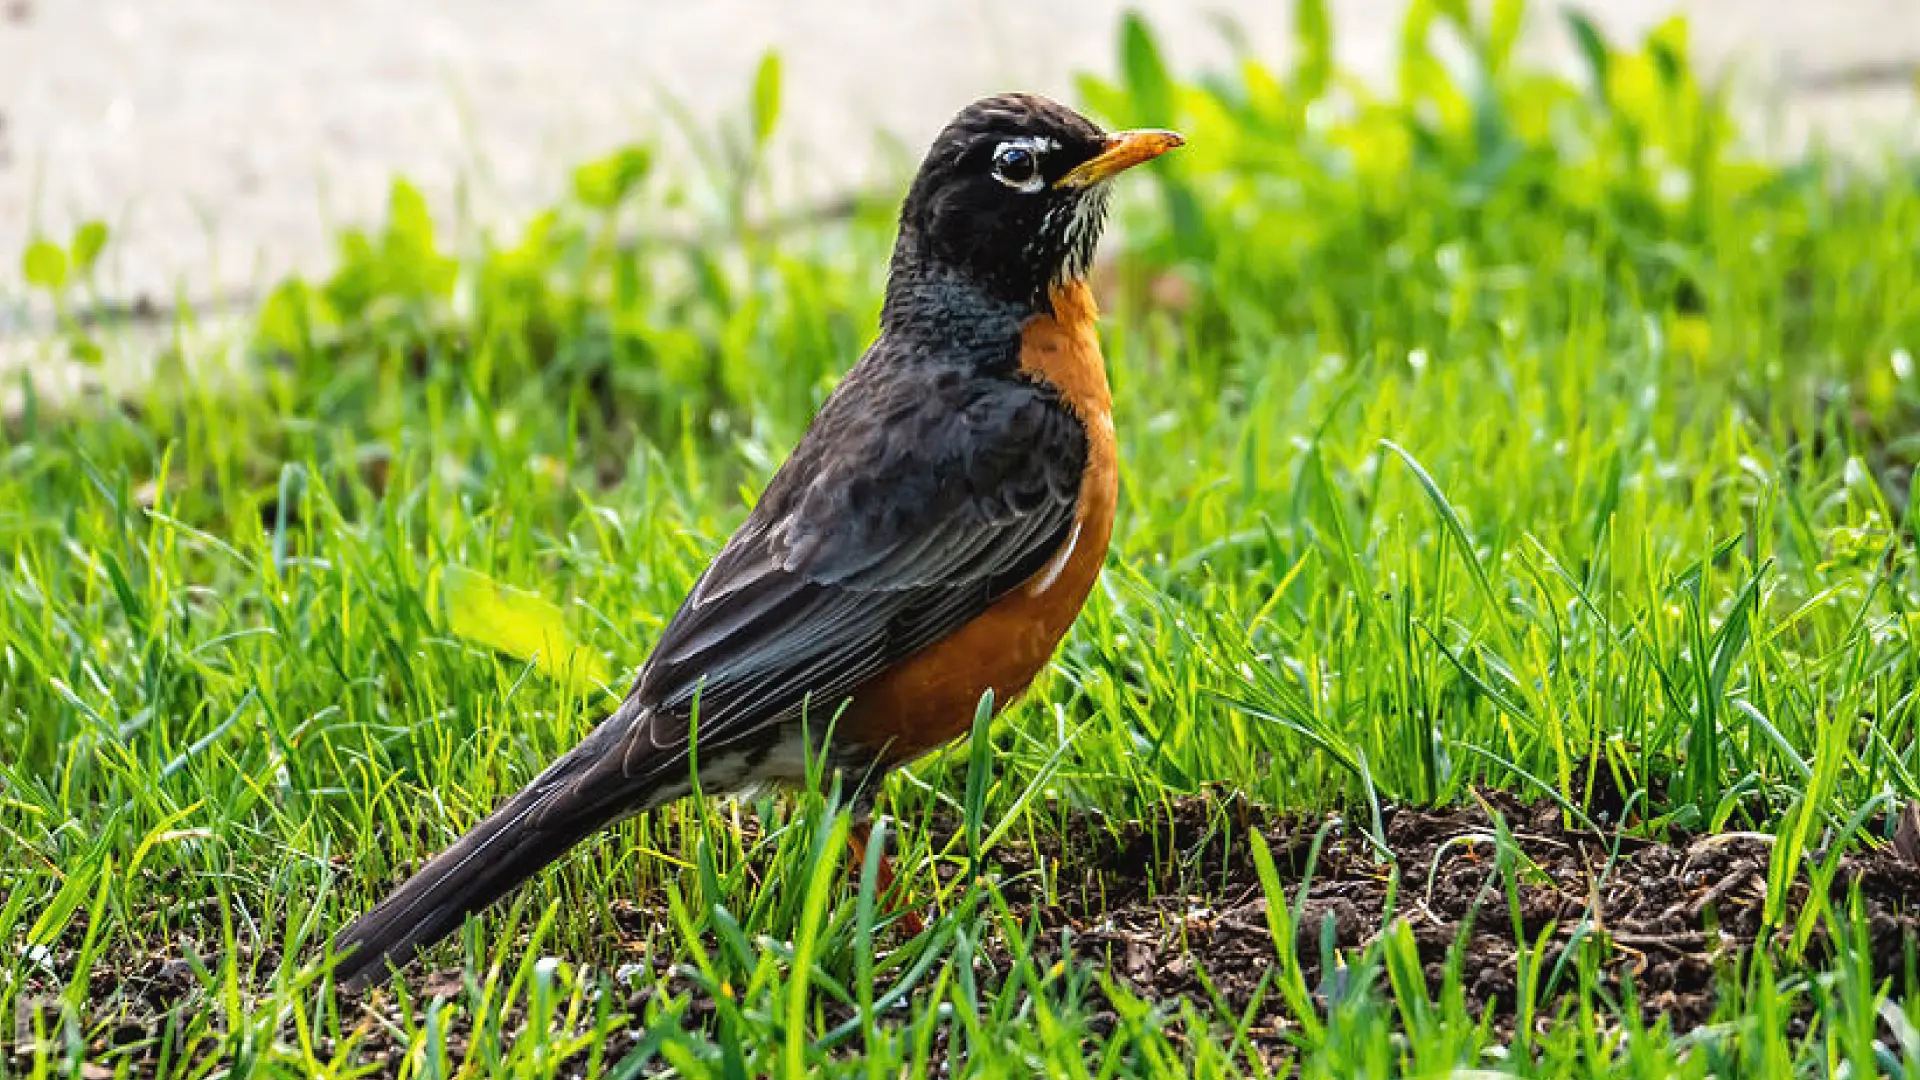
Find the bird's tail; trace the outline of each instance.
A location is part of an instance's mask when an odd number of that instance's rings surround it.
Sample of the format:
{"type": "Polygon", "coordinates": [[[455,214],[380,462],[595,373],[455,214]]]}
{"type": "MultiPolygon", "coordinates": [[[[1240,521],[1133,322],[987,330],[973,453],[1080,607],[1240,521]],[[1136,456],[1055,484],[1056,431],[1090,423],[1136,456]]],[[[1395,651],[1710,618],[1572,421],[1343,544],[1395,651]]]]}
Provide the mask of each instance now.
{"type": "Polygon", "coordinates": [[[664,800],[659,784],[638,783],[620,775],[619,728],[627,727],[618,711],[582,743],[553,763],[547,770],[338,935],[333,948],[341,957],[334,970],[337,983],[349,989],[362,988],[411,960],[417,952],[456,931],[468,915],[484,909],[603,827],[664,800]]]}

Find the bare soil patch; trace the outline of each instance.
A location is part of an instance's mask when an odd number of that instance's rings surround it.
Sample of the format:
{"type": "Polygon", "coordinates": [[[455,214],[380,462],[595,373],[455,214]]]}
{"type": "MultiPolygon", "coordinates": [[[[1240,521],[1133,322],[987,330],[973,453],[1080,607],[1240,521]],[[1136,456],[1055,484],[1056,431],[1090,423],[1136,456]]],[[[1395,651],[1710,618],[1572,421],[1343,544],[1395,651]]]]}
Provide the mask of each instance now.
{"type": "MultiPolygon", "coordinates": [[[[1591,942],[1610,990],[1631,980],[1645,1020],[1686,1032],[1711,1018],[1719,976],[1756,947],[1781,948],[1810,894],[1808,867],[1793,881],[1782,928],[1762,939],[1772,838],[1757,833],[1680,834],[1657,841],[1569,826],[1556,805],[1527,805],[1503,793],[1484,793],[1477,805],[1443,809],[1397,809],[1384,813],[1384,853],[1359,831],[1335,821],[1316,856],[1311,849],[1325,822],[1271,815],[1236,800],[1187,799],[1171,804],[1155,829],[1138,822],[1087,833],[1083,851],[1009,852],[1002,863],[1033,866],[1055,857],[1079,887],[1038,912],[1043,921],[1069,928],[1073,955],[1105,966],[1144,997],[1165,1002],[1184,997],[1203,1010],[1215,1009],[1215,993],[1237,1012],[1246,1008],[1276,962],[1264,897],[1245,838],[1257,827],[1271,849],[1298,922],[1297,950],[1310,989],[1326,988],[1325,945],[1349,959],[1397,919],[1409,925],[1435,992],[1451,949],[1460,948],[1469,1011],[1492,1014],[1500,1031],[1512,1033],[1518,950],[1553,930],[1544,961],[1550,970],[1578,936],[1591,942]],[[1494,814],[1502,818],[1516,849],[1502,872],[1494,814]],[[1220,828],[1222,813],[1243,819],[1245,828],[1220,828]]],[[[1920,870],[1886,846],[1842,856],[1828,892],[1843,918],[1850,891],[1858,887],[1876,973],[1894,977],[1920,938],[1920,870]]],[[[1831,960],[1838,943],[1817,928],[1804,961],[1817,965],[1831,960]]],[[[1290,1025],[1277,994],[1268,991],[1262,1026],[1278,1032],[1290,1025]]]]}

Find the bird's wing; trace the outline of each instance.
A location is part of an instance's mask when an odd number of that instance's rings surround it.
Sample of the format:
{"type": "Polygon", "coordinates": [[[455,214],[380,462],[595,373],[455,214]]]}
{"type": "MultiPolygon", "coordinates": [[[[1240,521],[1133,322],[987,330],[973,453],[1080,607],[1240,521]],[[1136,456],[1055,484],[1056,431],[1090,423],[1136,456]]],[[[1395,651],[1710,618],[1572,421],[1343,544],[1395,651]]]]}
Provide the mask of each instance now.
{"type": "Polygon", "coordinates": [[[647,717],[625,739],[622,773],[634,779],[682,766],[696,699],[700,748],[724,749],[798,716],[804,706],[819,710],[823,725],[847,693],[878,671],[953,632],[1044,566],[1071,532],[1087,450],[1086,429],[1050,388],[1021,379],[941,378],[908,380],[862,365],[827,406],[742,528],[714,561],[665,631],[631,695],[647,717]]]}

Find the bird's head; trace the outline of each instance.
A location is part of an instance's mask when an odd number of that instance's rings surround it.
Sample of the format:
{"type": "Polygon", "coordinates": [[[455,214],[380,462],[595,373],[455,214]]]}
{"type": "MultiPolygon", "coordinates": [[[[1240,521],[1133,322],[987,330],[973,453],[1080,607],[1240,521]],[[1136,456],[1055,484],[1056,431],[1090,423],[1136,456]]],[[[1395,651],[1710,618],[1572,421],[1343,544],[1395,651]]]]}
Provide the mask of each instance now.
{"type": "Polygon", "coordinates": [[[1120,173],[1183,144],[1182,137],[1170,131],[1142,130],[1107,133],[1079,113],[1046,98],[1028,94],[1005,94],[982,99],[962,110],[933,141],[903,204],[893,266],[895,280],[928,273],[956,276],[1000,301],[1044,307],[1049,287],[1087,274],[1105,219],[1109,180],[1120,173]]]}

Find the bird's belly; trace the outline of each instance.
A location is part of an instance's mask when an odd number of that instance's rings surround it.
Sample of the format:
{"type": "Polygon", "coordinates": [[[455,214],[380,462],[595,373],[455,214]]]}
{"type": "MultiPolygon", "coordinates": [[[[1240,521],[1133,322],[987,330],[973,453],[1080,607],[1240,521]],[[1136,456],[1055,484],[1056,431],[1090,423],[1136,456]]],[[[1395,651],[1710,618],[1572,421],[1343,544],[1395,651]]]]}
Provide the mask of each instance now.
{"type": "Polygon", "coordinates": [[[894,665],[856,693],[836,728],[867,754],[888,765],[904,762],[968,734],[982,694],[991,689],[996,713],[1022,693],[1045,666],[1078,615],[1098,577],[1110,539],[1111,514],[1096,518],[1083,513],[1067,546],[1040,571],[957,632],[894,665]]]}

